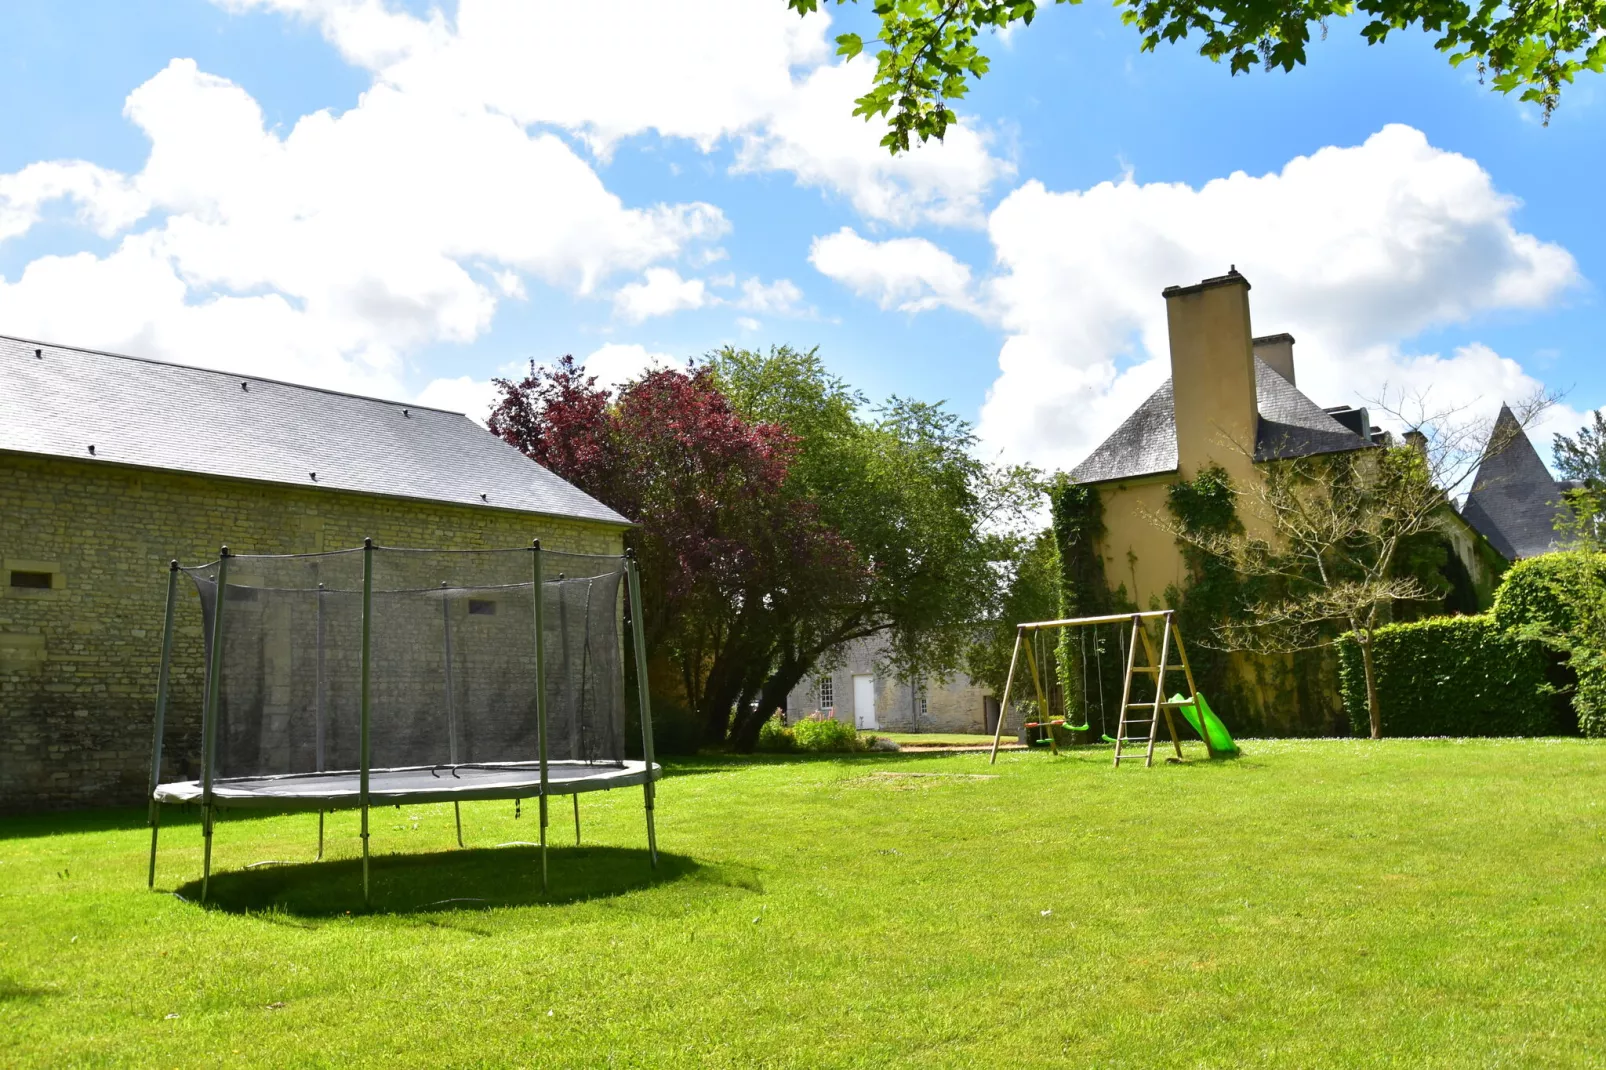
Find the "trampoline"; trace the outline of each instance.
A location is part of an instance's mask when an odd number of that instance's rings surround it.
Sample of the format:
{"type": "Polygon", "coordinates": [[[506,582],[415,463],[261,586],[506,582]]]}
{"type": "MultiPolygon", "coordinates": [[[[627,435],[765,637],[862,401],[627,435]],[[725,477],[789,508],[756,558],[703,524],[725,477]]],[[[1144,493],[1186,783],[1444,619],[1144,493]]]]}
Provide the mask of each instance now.
{"type": "Polygon", "coordinates": [[[559,553],[540,549],[449,551],[378,547],[369,540],[360,548],[308,555],[244,556],[223,549],[216,561],[193,567],[170,565],[150,778],[151,857],[148,884],[153,887],[162,804],[199,805],[204,844],[201,900],[207,899],[215,812],[223,808],[319,812],[319,858],[327,810],[360,809],[364,902],[369,896],[369,810],[375,806],[453,801],[461,847],[463,800],[537,800],[543,889],[546,881],[550,797],[571,795],[579,839],[579,794],[639,785],[643,791],[649,860],[656,867],[655,782],[663,774],[653,755],[637,568],[632,557],[559,553]],[[195,780],[163,781],[162,751],[180,573],[189,577],[200,601],[206,667],[201,716],[200,776],[195,780]],[[636,670],[643,759],[628,759],[625,752],[625,621],[636,670]]]}

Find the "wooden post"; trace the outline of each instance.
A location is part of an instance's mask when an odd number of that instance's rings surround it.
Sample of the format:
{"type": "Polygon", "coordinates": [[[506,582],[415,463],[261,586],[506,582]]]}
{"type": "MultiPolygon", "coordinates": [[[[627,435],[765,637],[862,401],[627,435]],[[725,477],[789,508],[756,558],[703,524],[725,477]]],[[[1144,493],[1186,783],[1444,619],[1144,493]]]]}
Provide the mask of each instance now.
{"type": "Polygon", "coordinates": [[[989,764],[995,764],[1004,723],[1008,708],[1008,702],[1012,687],[1023,637],[1027,634],[1023,628],[1018,628],[1009,668],[1006,678],[1006,684],[1001,700],[989,764]]]}

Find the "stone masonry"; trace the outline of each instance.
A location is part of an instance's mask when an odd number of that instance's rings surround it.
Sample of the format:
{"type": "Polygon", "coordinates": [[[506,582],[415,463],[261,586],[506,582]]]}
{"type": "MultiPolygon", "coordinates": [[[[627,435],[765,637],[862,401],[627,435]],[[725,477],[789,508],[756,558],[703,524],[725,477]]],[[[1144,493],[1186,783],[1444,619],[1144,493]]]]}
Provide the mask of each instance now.
{"type": "MultiPolygon", "coordinates": [[[[0,813],[139,803],[145,794],[169,560],[195,565],[216,558],[220,544],[239,554],[304,553],[358,546],[369,536],[379,545],[460,549],[526,546],[537,537],[547,549],[597,554],[619,554],[624,530],[617,525],[505,510],[152,470],[41,456],[0,453],[0,813]],[[11,586],[12,571],[50,575],[49,586],[11,586]]],[[[192,585],[180,576],[171,690],[164,744],[164,779],[197,775],[203,665],[200,607],[192,585]]]]}

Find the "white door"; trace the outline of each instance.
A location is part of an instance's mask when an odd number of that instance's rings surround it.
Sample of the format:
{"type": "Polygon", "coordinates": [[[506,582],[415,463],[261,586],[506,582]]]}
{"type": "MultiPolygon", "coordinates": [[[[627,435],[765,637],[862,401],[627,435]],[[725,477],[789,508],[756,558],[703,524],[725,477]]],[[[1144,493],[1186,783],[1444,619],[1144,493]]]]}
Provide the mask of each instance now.
{"type": "Polygon", "coordinates": [[[853,675],[855,725],[859,729],[874,729],[878,727],[875,710],[875,699],[874,676],[869,674],[853,675]]]}

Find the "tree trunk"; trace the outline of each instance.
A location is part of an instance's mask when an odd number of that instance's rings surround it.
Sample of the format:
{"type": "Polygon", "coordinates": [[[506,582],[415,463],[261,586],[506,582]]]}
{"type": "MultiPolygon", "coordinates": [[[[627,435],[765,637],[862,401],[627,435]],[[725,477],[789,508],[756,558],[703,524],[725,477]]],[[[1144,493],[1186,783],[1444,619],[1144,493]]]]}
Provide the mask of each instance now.
{"type": "Polygon", "coordinates": [[[806,662],[794,659],[785,662],[765,680],[755,708],[739,709],[731,734],[731,748],[738,753],[751,753],[755,747],[760,729],[776,710],[783,707],[789,694],[803,678],[812,664],[812,659],[806,662]]]}
{"type": "Polygon", "coordinates": [[[1370,730],[1370,739],[1377,740],[1382,738],[1380,705],[1376,686],[1372,644],[1370,634],[1363,634],[1357,630],[1356,635],[1361,649],[1367,696],[1370,730]]]}

